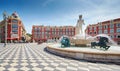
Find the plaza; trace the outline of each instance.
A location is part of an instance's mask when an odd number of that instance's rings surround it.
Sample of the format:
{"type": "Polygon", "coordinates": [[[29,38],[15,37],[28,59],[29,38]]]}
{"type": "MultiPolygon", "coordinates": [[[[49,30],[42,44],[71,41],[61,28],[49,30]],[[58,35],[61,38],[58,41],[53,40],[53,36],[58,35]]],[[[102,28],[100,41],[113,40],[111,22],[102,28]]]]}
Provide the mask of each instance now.
{"type": "Polygon", "coordinates": [[[77,60],[69,58],[57,56],[48,52],[45,50],[47,43],[43,43],[38,45],[37,43],[10,43],[6,45],[8,46],[4,47],[3,46],[2,42],[0,45],[0,71],[120,71],[120,65],[118,65],[113,63],[109,63],[105,62],[107,63],[95,62],[91,62],[83,60],[77,60]]]}
{"type": "Polygon", "coordinates": [[[0,71],[120,71],[120,4],[120,0],[110,0],[112,1],[106,0],[71,0],[4,0],[0,2],[0,56],[0,71]]]}

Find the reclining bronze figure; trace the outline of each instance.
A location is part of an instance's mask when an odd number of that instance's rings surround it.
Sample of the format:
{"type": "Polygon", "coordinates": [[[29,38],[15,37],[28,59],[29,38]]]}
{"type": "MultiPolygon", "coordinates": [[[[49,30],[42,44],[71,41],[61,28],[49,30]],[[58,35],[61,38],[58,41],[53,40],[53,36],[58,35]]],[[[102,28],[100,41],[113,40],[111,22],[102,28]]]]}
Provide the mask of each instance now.
{"type": "Polygon", "coordinates": [[[106,44],[109,42],[108,38],[104,37],[100,37],[98,44],[97,42],[91,42],[91,48],[96,48],[96,46],[100,46],[98,47],[103,48],[106,50],[107,50],[111,47],[106,44]]]}

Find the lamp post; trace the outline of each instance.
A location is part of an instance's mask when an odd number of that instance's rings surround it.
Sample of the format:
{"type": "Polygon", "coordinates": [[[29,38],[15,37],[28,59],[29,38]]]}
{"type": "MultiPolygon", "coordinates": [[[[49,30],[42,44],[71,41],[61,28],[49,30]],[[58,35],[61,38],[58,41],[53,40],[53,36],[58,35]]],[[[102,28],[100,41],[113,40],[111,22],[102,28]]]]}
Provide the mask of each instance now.
{"type": "MultiPolygon", "coordinates": [[[[11,38],[12,38],[12,29],[11,31],[11,38]]],[[[11,39],[11,43],[12,43],[12,39],[11,39]]]]}
{"type": "Polygon", "coordinates": [[[5,23],[5,41],[4,46],[6,46],[7,42],[7,13],[5,12],[4,11],[3,16],[5,23]]]}

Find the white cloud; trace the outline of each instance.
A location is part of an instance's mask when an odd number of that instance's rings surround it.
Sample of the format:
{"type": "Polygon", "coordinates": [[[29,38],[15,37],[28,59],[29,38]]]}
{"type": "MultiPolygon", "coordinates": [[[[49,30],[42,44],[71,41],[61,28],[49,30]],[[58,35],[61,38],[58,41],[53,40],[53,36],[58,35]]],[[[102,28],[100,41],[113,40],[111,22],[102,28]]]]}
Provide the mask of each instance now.
{"type": "Polygon", "coordinates": [[[44,7],[48,5],[49,4],[55,0],[47,0],[41,5],[44,7]]]}

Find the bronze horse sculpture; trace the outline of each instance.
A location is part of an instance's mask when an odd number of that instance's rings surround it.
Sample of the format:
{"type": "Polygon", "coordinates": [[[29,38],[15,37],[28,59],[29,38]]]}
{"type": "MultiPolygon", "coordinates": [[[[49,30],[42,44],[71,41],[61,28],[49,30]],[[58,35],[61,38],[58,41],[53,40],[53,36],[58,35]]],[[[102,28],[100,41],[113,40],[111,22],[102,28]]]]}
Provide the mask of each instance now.
{"type": "Polygon", "coordinates": [[[100,46],[98,47],[103,48],[106,50],[107,50],[111,47],[106,44],[109,42],[108,38],[104,37],[100,37],[98,44],[97,42],[91,42],[91,48],[96,48],[96,46],[100,46]]]}
{"type": "Polygon", "coordinates": [[[61,47],[70,47],[70,41],[68,37],[63,37],[61,41],[61,47]]]}

